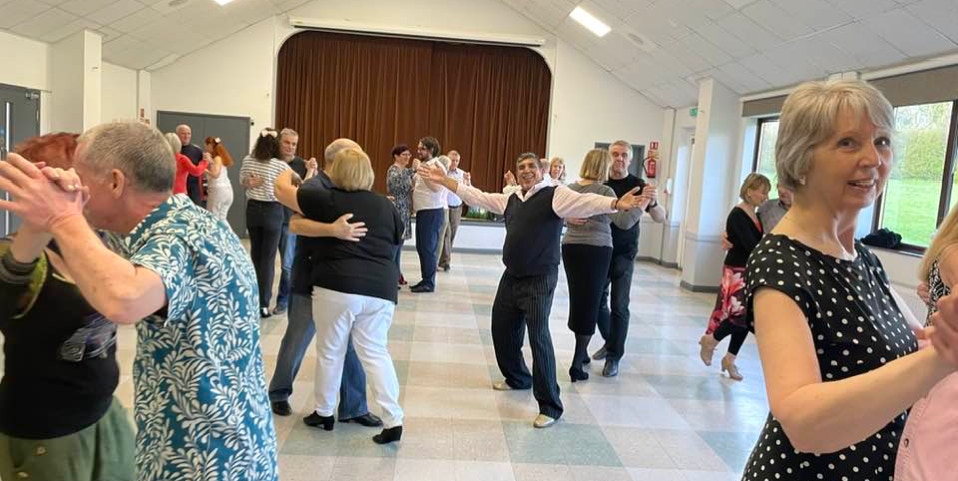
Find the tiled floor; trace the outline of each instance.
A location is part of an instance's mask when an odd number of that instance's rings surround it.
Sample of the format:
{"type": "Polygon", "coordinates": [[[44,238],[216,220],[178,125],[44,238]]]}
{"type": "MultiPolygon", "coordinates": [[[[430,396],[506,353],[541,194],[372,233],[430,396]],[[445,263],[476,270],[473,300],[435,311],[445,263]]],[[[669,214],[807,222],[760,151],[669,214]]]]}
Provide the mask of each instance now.
{"type": "MultiPolygon", "coordinates": [[[[571,384],[566,373],[575,339],[566,326],[568,296],[564,277],[560,276],[550,323],[559,367],[559,383],[566,410],[561,422],[548,430],[533,429],[531,423],[538,411],[531,392],[495,392],[490,385],[500,379],[489,332],[491,304],[502,269],[498,255],[454,255],[452,271],[438,274],[438,292],[418,295],[403,290],[390,333],[390,347],[402,387],[401,402],[406,414],[403,442],[382,448],[369,439],[378,430],[338,423],[332,433],[305,426],[300,419],[311,410],[315,355],[312,346],[299,374],[291,400],[295,415],[276,418],[282,481],[357,480],[371,481],[442,480],[512,481],[619,480],[737,480],[768,411],[756,348],[751,337],[741,352],[739,364],[746,381],[737,383],[719,374],[717,364],[725,345],[719,347],[713,368],[701,365],[697,344],[715,296],[690,293],[679,288],[679,272],[643,263],[636,264],[632,295],[632,318],[626,356],[617,379],[600,376],[602,362],[592,362],[590,380],[571,384]]],[[[118,394],[126,406],[132,403],[130,372],[136,334],[131,328],[121,329],[121,364],[124,374],[118,394]]],[[[287,320],[276,316],[263,322],[263,346],[270,377],[287,320]]],[[[404,271],[411,281],[418,281],[418,265],[414,251],[404,253],[404,271]]],[[[600,346],[598,335],[590,352],[600,346]]]]}

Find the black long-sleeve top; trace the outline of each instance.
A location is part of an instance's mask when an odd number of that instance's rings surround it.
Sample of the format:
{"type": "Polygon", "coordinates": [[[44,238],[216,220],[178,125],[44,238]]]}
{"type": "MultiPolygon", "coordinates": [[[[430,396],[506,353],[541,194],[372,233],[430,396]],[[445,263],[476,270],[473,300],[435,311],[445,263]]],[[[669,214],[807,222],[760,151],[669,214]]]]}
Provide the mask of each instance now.
{"type": "Polygon", "coordinates": [[[736,206],[730,213],[727,219],[726,226],[726,232],[730,242],[734,245],[727,253],[724,264],[733,267],[745,267],[749,256],[762,238],[763,233],[759,225],[741,208],[736,206]]]}

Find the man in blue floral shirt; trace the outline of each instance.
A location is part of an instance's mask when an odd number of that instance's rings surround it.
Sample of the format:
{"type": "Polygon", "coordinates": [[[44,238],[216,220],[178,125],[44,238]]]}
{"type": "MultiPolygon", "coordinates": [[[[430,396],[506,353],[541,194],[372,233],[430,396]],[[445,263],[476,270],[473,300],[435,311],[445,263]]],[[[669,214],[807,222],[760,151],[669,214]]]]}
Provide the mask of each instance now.
{"type": "Polygon", "coordinates": [[[275,430],[268,401],[260,342],[256,279],[249,257],[231,229],[183,196],[170,195],[175,171],[171,149],[158,131],[135,122],[100,125],[81,136],[75,164],[77,172],[38,168],[14,154],[0,166],[0,189],[10,191],[16,200],[0,202],[0,208],[17,213],[25,222],[52,232],[80,289],[92,306],[115,323],[137,323],[138,343],[134,366],[137,480],[215,480],[272,481],[278,479],[275,430]],[[126,260],[105,248],[89,225],[128,235],[131,259],[126,260]]]}

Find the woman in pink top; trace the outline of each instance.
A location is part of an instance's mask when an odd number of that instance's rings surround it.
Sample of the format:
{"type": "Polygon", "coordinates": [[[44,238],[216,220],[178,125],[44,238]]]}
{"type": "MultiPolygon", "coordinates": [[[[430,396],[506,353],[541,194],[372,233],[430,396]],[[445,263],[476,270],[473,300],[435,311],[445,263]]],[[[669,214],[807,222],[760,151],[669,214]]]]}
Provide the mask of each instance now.
{"type": "MultiPolygon", "coordinates": [[[[908,481],[917,480],[941,480],[954,478],[953,457],[955,453],[951,447],[958,441],[958,406],[958,375],[951,374],[932,388],[927,395],[918,401],[912,408],[902,436],[896,461],[895,479],[908,481]]],[[[958,279],[958,209],[953,209],[942,223],[926,254],[919,271],[919,276],[928,286],[926,327],[934,325],[933,316],[937,311],[937,301],[950,294],[953,286],[958,279]]]]}
{"type": "Polygon", "coordinates": [[[180,153],[182,146],[181,142],[176,134],[172,133],[168,133],[164,136],[170,144],[174,154],[176,165],[176,171],[173,189],[173,194],[187,194],[187,189],[186,184],[188,175],[199,177],[206,173],[208,162],[205,158],[198,164],[194,165],[190,159],[180,153]]]}

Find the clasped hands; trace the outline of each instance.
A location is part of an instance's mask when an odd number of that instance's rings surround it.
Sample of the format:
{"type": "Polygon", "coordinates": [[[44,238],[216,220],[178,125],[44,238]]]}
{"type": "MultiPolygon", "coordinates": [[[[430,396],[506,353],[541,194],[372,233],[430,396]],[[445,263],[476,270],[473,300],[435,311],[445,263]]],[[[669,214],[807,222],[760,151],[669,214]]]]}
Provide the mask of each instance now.
{"type": "Polygon", "coordinates": [[[0,200],[0,210],[7,210],[17,215],[28,225],[50,232],[60,221],[73,216],[83,214],[83,208],[89,198],[89,188],[83,185],[74,169],[64,169],[49,167],[42,163],[34,164],[17,154],[9,154],[5,162],[0,162],[0,189],[10,193],[12,200],[0,200]]]}

